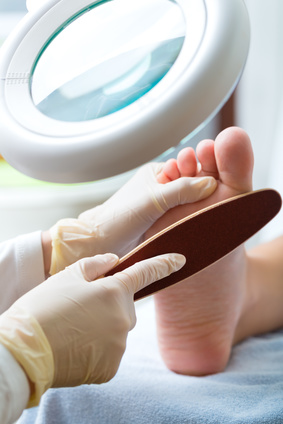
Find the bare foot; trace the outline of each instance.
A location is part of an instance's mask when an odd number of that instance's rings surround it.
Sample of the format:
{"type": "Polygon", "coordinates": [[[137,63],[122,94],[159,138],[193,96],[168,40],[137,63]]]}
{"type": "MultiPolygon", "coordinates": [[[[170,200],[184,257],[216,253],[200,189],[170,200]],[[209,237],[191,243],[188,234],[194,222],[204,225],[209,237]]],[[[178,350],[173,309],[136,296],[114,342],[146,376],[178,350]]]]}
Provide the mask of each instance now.
{"type": "MultiPolygon", "coordinates": [[[[178,373],[190,375],[205,375],[222,371],[228,362],[233,343],[237,341],[235,337],[237,325],[241,317],[249,307],[247,303],[246,275],[246,254],[244,246],[241,246],[213,266],[182,282],[155,295],[155,299],[158,339],[161,354],[168,368],[178,373]]],[[[147,233],[147,237],[151,236],[172,223],[186,216],[217,202],[248,191],[252,189],[253,154],[250,140],[246,133],[238,128],[229,128],[218,135],[215,141],[205,140],[198,145],[197,150],[198,166],[194,151],[190,148],[182,150],[177,159],[167,162],[158,178],[160,184],[184,176],[197,176],[210,175],[215,177],[219,183],[216,190],[209,198],[194,204],[189,204],[177,207],[166,213],[147,233]]]]}

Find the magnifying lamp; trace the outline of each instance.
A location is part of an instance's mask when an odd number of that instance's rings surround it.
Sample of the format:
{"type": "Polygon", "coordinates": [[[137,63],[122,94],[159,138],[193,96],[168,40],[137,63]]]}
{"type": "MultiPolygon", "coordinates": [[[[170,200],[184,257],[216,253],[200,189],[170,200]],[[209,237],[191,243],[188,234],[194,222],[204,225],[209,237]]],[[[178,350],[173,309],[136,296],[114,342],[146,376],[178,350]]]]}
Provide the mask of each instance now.
{"type": "Polygon", "coordinates": [[[217,112],[232,93],[239,79],[247,57],[249,42],[249,21],[243,0],[61,0],[44,0],[36,6],[30,1],[30,10],[1,48],[0,67],[0,152],[13,167],[32,177],[50,182],[73,183],[98,180],[123,173],[157,157],[168,149],[176,145],[217,112]]]}

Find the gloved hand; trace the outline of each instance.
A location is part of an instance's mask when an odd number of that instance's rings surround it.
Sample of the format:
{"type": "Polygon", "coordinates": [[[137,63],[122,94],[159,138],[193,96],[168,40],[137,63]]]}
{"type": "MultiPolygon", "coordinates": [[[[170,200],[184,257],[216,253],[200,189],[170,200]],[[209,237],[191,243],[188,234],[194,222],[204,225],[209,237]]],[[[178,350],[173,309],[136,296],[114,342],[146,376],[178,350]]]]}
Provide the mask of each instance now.
{"type": "Polygon", "coordinates": [[[86,258],[72,265],[35,288],[16,301],[0,318],[0,341],[12,354],[25,371],[34,389],[31,395],[29,406],[37,405],[41,396],[49,387],[73,386],[88,383],[101,383],[109,381],[116,374],[125,349],[128,332],[134,327],[136,320],[133,297],[135,292],[152,283],[180,269],[185,264],[185,257],[179,254],[169,254],[156,257],[137,263],[124,271],[108,277],[96,279],[114,267],[118,260],[115,254],[106,254],[90,258],[86,258]]]}
{"type": "Polygon", "coordinates": [[[144,166],[119,190],[103,204],[81,214],[78,219],[62,219],[50,231],[52,242],[52,251],[50,273],[52,275],[79,259],[111,251],[121,257],[141,243],[144,234],[153,224],[159,218],[171,208],[182,204],[194,202],[209,196],[216,189],[216,181],[211,177],[194,178],[184,177],[165,184],[158,183],[156,177],[163,167],[162,163],[152,163],[144,166]]]}

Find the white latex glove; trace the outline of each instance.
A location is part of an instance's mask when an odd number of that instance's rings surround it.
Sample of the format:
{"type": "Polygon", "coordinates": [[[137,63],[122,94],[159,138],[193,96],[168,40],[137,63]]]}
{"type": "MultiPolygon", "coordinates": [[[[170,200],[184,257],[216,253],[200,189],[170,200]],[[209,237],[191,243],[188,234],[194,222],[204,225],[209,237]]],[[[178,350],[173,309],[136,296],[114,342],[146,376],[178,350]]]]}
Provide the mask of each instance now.
{"type": "Polygon", "coordinates": [[[163,167],[163,163],[151,163],[144,166],[119,190],[103,204],[81,214],[78,219],[62,219],[50,231],[52,242],[52,253],[50,273],[52,275],[81,258],[111,251],[121,257],[141,243],[145,232],[152,226],[155,221],[171,208],[182,204],[194,202],[209,196],[215,189],[217,184],[214,178],[210,177],[194,178],[184,177],[165,184],[158,183],[156,177],[163,167]]]}
{"type": "Polygon", "coordinates": [[[134,293],[146,286],[180,269],[185,264],[185,257],[179,254],[163,255],[140,262],[122,272],[108,277],[96,279],[108,271],[119,261],[115,254],[106,254],[90,258],[86,258],[72,265],[65,270],[50,278],[26,294],[14,303],[9,310],[0,316],[0,343],[8,349],[25,371],[34,388],[30,400],[29,407],[38,404],[41,396],[49,387],[73,386],[82,384],[107,382],[116,374],[125,349],[128,332],[135,326],[136,318],[133,298],[134,293]]]}

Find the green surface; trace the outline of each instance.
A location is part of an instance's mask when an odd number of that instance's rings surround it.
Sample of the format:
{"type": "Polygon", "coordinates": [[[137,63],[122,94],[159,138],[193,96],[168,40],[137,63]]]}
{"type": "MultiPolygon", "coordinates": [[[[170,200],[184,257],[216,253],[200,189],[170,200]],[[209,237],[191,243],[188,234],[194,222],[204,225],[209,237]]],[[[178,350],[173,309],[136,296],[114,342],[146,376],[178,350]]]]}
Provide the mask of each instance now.
{"type": "MultiPolygon", "coordinates": [[[[66,187],[72,186],[69,184],[64,184],[50,183],[31,178],[23,174],[16,170],[12,167],[4,160],[0,158],[0,187],[5,188],[34,187],[66,187]]],[[[82,185],[80,184],[74,184],[76,185],[82,185]]]]}

